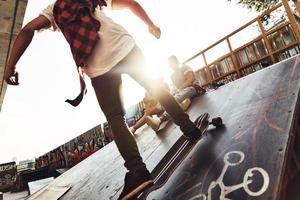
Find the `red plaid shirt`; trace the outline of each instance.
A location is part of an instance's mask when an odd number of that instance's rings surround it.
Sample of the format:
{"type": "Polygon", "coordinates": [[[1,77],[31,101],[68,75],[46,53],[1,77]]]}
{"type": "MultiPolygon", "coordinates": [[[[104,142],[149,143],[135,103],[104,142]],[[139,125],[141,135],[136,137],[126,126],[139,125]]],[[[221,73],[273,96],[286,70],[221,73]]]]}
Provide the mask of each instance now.
{"type": "MultiPolygon", "coordinates": [[[[82,67],[86,66],[85,62],[92,52],[99,39],[98,32],[100,28],[100,22],[93,17],[93,13],[97,5],[104,6],[108,6],[104,0],[56,0],[53,11],[55,21],[58,26],[62,32],[69,44],[77,67],[82,67]]],[[[67,102],[76,107],[81,101],[83,97],[85,90],[85,83],[80,75],[81,92],[77,98],[73,100],[67,100],[67,102]]]]}

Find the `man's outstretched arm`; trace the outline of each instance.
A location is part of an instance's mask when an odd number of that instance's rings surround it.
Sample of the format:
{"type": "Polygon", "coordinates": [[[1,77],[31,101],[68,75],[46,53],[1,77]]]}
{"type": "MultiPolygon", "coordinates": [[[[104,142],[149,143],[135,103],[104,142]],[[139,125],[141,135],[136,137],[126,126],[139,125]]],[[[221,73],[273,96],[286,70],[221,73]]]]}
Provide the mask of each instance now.
{"type": "Polygon", "coordinates": [[[45,28],[50,27],[51,23],[47,18],[43,16],[39,16],[31,21],[26,25],[24,26],[18,35],[14,43],[9,59],[5,68],[4,80],[9,84],[12,85],[19,85],[18,80],[13,78],[16,72],[15,71],[15,66],[20,58],[23,54],[31,42],[35,31],[38,30],[45,28]]]}
{"type": "Polygon", "coordinates": [[[157,39],[160,38],[161,33],[160,28],[155,25],[150,18],[146,12],[143,8],[137,1],[133,0],[112,0],[112,8],[115,9],[124,9],[126,8],[130,10],[145,23],[148,27],[149,32],[154,35],[157,39]]]}

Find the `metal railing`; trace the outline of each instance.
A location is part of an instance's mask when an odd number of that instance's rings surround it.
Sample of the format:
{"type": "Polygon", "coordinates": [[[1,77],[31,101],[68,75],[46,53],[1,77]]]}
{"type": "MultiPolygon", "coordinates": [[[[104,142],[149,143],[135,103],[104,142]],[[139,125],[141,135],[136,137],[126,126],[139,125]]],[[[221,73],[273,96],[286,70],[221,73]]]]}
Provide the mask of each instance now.
{"type": "Polygon", "coordinates": [[[282,0],[282,1],[244,25],[216,42],[185,61],[184,64],[188,64],[194,62],[198,59],[202,60],[204,64],[203,66],[197,66],[196,74],[202,86],[209,86],[214,82],[219,82],[226,83],[247,75],[282,60],[294,55],[300,53],[300,35],[298,23],[286,0],[282,0]],[[249,27],[255,27],[258,29],[257,33],[258,35],[249,42],[248,42],[233,49],[232,38],[249,27]],[[283,9],[285,18],[282,18],[274,24],[271,28],[266,28],[263,22],[266,16],[279,9],[283,9]],[[222,44],[226,44],[228,51],[211,62],[208,62],[207,55],[211,50],[222,44]]]}

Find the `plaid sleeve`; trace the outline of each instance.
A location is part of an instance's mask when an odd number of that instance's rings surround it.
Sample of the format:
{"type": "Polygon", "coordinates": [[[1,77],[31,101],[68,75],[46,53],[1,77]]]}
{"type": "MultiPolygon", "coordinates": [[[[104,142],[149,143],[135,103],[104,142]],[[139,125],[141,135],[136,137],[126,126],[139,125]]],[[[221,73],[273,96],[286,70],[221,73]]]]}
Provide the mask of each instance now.
{"type": "Polygon", "coordinates": [[[47,18],[51,23],[51,25],[50,30],[55,31],[58,29],[58,28],[55,22],[53,13],[54,3],[49,5],[40,13],[40,16],[43,16],[47,18]]]}

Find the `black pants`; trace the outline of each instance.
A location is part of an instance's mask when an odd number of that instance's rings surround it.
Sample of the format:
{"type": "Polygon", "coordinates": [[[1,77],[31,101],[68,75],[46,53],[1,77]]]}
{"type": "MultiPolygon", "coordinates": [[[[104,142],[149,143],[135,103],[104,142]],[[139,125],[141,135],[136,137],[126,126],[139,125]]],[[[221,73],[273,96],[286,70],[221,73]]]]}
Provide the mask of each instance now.
{"type": "Polygon", "coordinates": [[[156,84],[157,82],[153,81],[147,72],[147,68],[145,64],[145,60],[143,55],[139,48],[136,46],[126,57],[108,72],[92,79],[92,83],[100,106],[106,117],[108,122],[112,129],[114,140],[118,148],[118,149],[125,161],[125,167],[130,171],[134,171],[146,168],[139,153],[136,142],[127,125],[124,118],[124,112],[122,104],[120,92],[122,83],[121,78],[121,74],[126,73],[147,90],[150,94],[155,96],[163,107],[168,112],[175,123],[180,126],[181,129],[184,133],[189,131],[195,126],[189,119],[188,115],[184,112],[171,94],[160,85],[156,84]]]}

